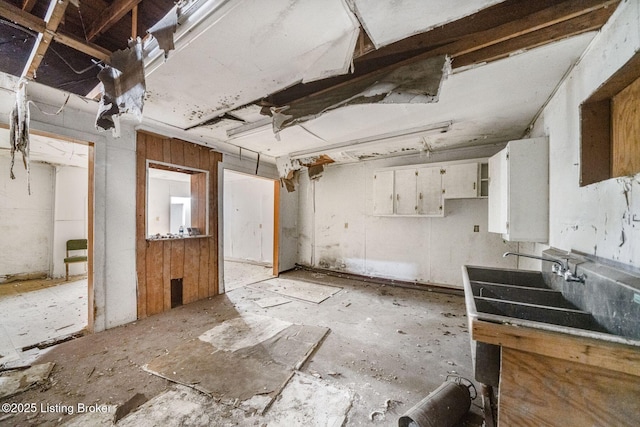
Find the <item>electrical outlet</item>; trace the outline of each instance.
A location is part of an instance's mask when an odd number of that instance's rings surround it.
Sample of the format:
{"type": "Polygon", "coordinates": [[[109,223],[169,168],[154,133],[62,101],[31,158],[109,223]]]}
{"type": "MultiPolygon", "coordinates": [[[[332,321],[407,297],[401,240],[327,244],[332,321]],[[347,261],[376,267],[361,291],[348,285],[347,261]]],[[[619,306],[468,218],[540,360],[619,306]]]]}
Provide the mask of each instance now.
{"type": "Polygon", "coordinates": [[[474,225],[474,227],[473,231],[475,232],[479,232],[480,230],[480,229],[479,225],[474,225]]]}

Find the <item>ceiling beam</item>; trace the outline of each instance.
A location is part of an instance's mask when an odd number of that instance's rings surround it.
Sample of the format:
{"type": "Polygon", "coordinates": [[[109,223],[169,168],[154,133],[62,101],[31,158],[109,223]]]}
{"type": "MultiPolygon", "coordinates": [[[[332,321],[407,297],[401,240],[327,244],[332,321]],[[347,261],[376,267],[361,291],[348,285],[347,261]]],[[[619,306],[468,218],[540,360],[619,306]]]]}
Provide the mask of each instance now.
{"type": "Polygon", "coordinates": [[[114,25],[136,6],[142,1],[140,0],[115,0],[114,2],[102,11],[98,17],[90,26],[87,35],[87,40],[92,41],[100,34],[106,31],[114,25]]]}
{"type": "Polygon", "coordinates": [[[3,18],[16,23],[24,27],[39,33],[44,32],[46,27],[45,21],[23,10],[8,2],[3,0],[4,1],[0,1],[0,16],[3,18]]]}
{"type": "Polygon", "coordinates": [[[614,12],[615,8],[603,8],[589,14],[580,16],[564,22],[530,33],[466,54],[460,55],[455,57],[452,64],[453,68],[457,68],[479,63],[495,61],[509,56],[514,52],[532,49],[553,42],[592,31],[596,31],[602,27],[614,12]]]}
{"type": "Polygon", "coordinates": [[[64,16],[65,10],[70,0],[51,0],[45,19],[45,31],[38,34],[35,45],[25,66],[22,76],[30,79],[34,78],[36,71],[49,47],[51,42],[60,23],[64,16]]]}
{"type": "Polygon", "coordinates": [[[109,63],[112,52],[100,46],[90,42],[87,42],[77,37],[62,31],[58,31],[54,36],[54,40],[58,42],[106,63],[109,63]]]}
{"type": "Polygon", "coordinates": [[[545,1],[542,9],[533,9],[527,3],[538,3],[520,0],[510,0],[502,8],[509,6],[509,19],[496,20],[495,16],[488,15],[483,11],[427,32],[419,39],[417,44],[408,44],[404,41],[398,42],[364,55],[354,62],[355,70],[354,74],[338,76],[306,84],[301,83],[267,97],[260,102],[263,106],[279,106],[290,105],[299,100],[327,91],[333,87],[354,84],[363,78],[381,71],[386,71],[435,56],[445,54],[454,58],[453,66],[469,65],[470,54],[474,52],[484,52],[480,62],[502,58],[515,51],[549,43],[563,37],[579,34],[576,23],[577,18],[586,17],[581,21],[582,32],[594,30],[594,26],[587,23],[602,21],[609,11],[602,13],[602,9],[610,9],[611,14],[621,0],[587,0],[545,1]],[[475,19],[479,16],[486,16],[490,24],[480,23],[475,19]],[[432,31],[438,35],[429,41],[429,35],[432,31]],[[466,61],[456,61],[456,57],[466,56],[466,61]],[[465,27],[478,30],[473,32],[462,31],[465,27]],[[398,49],[397,44],[402,44],[404,51],[398,49]],[[532,45],[525,45],[523,41],[529,41],[532,45]]]}
{"type": "MultiPolygon", "coordinates": [[[[44,20],[24,11],[17,7],[5,1],[0,1],[0,17],[9,20],[38,33],[44,33],[47,27],[44,20]]],[[[111,54],[110,51],[95,44],[91,43],[59,30],[53,36],[54,40],[60,43],[105,62],[109,62],[111,54]]]]}
{"type": "Polygon", "coordinates": [[[31,12],[37,1],[38,0],[23,0],[22,5],[22,10],[27,12],[31,12]]]}

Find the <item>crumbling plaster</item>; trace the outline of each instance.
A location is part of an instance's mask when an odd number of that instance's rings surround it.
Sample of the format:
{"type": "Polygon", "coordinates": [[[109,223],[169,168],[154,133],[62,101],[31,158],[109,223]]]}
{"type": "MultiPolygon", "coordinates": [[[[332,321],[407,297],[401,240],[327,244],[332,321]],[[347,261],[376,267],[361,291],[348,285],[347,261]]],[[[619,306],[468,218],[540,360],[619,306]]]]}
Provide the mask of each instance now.
{"type": "Polygon", "coordinates": [[[537,245],[535,251],[540,252],[549,246],[568,251],[573,250],[613,260],[640,268],[640,175],[611,179],[583,187],[579,187],[580,163],[580,127],[579,106],[586,99],[603,83],[640,50],[640,0],[628,0],[623,2],[589,47],[578,64],[572,71],[545,108],[532,131],[533,136],[548,135],[550,143],[550,229],[548,245],[537,245]]]}

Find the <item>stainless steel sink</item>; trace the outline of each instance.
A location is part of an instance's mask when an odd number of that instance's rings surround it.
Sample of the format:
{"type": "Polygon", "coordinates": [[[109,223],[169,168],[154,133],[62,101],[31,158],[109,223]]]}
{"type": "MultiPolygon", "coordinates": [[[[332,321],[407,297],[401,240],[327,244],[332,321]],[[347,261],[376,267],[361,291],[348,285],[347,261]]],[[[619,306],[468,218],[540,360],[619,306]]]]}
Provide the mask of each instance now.
{"type": "MultiPolygon", "coordinates": [[[[580,310],[563,297],[561,293],[551,289],[546,285],[541,272],[483,267],[463,266],[463,275],[465,294],[465,299],[470,329],[472,320],[477,319],[492,322],[513,324],[560,332],[566,332],[570,330],[581,330],[599,333],[606,333],[605,329],[598,324],[590,313],[580,310]]],[[[500,347],[491,344],[481,343],[471,340],[473,364],[476,380],[489,385],[498,386],[500,363],[500,347]]]]}

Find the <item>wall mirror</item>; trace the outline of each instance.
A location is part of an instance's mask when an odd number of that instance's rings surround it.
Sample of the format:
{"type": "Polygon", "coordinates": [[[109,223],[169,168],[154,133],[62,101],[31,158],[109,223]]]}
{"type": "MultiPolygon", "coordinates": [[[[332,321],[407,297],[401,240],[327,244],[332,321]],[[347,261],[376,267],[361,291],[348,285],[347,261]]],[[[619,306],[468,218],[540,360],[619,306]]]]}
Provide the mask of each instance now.
{"type": "Polygon", "coordinates": [[[208,235],[208,193],[209,171],[194,169],[166,163],[147,161],[146,235],[148,239],[184,238],[208,235]]]}

